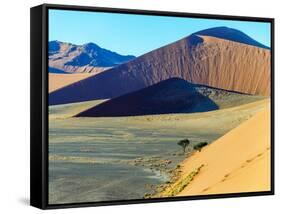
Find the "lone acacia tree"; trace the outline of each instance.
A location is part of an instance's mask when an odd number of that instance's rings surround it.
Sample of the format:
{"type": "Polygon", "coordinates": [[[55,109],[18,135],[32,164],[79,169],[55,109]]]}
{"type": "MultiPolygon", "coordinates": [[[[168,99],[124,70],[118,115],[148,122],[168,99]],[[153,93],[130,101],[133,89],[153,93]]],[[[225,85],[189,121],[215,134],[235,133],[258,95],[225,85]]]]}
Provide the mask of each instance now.
{"type": "Polygon", "coordinates": [[[190,143],[191,142],[187,139],[183,139],[185,140],[180,140],[177,144],[183,148],[183,153],[185,153],[186,146],[187,147],[190,143]]]}

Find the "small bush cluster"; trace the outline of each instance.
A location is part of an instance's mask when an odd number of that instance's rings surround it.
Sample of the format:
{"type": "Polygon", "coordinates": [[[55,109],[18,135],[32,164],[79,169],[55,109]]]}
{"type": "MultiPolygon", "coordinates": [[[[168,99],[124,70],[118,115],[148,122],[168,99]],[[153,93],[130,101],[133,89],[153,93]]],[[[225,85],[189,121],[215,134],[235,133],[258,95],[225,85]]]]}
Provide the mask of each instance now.
{"type": "Polygon", "coordinates": [[[201,142],[199,143],[195,145],[194,145],[193,149],[198,151],[201,152],[201,149],[209,144],[206,142],[201,142]]]}

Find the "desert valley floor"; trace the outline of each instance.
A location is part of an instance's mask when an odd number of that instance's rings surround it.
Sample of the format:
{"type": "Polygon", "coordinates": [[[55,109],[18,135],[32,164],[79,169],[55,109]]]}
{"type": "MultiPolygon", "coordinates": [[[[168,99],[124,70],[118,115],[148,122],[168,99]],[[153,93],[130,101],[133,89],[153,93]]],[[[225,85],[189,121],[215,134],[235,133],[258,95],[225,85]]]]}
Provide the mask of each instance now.
{"type": "MultiPolygon", "coordinates": [[[[215,156],[220,161],[229,158],[223,153],[217,154],[216,150],[208,152],[207,158],[201,161],[204,166],[202,171],[206,173],[210,161],[210,167],[216,168],[216,175],[221,177],[213,178],[211,173],[209,182],[202,182],[189,192],[185,189],[170,196],[174,184],[177,188],[177,182],[187,176],[198,167],[198,157],[217,143],[216,139],[227,137],[228,132],[239,126],[247,133],[247,129],[252,128],[242,124],[249,121],[257,115],[266,110],[265,117],[269,117],[269,98],[257,97],[249,102],[233,107],[200,113],[184,114],[173,114],[138,116],[122,117],[72,117],[85,110],[105,101],[103,100],[53,106],[49,106],[49,203],[53,204],[58,203],[87,202],[132,199],[139,199],[148,195],[152,197],[160,197],[181,195],[204,194],[202,190],[216,183],[218,179],[222,180],[226,174],[230,174],[235,167],[261,153],[258,149],[254,149],[256,145],[243,147],[243,138],[248,136],[239,136],[240,146],[230,147],[232,156],[242,156],[242,159],[229,157],[231,163],[221,167],[212,162],[215,156]],[[200,152],[194,152],[189,146],[189,150],[185,156],[176,142],[185,138],[190,139],[192,145],[204,141],[210,144],[200,152]],[[177,168],[182,168],[180,175],[175,183],[168,184],[177,168]],[[189,159],[197,164],[187,166],[189,159]]],[[[243,191],[243,187],[233,187],[231,182],[225,187],[220,187],[217,193],[231,191],[235,192],[243,191]]],[[[264,173],[266,182],[260,189],[269,188],[269,174],[264,173]]],[[[265,126],[261,129],[269,129],[269,120],[257,121],[265,126]]],[[[269,139],[263,142],[261,148],[269,150],[269,139]]],[[[260,166],[269,170],[269,161],[260,166]]],[[[269,160],[268,153],[265,160],[269,160]]],[[[200,173],[195,181],[201,177],[200,173]]],[[[239,182],[239,175],[235,182],[239,182]]],[[[247,173],[247,167],[243,170],[247,173]]],[[[209,192],[205,190],[205,194],[209,192]]]]}

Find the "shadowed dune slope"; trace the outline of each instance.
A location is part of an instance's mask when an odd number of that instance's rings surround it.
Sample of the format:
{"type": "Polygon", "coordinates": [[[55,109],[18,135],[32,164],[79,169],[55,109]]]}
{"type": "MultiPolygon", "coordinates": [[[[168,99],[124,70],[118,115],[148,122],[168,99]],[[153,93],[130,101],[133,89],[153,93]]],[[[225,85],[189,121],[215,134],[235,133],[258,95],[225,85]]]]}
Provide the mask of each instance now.
{"type": "Polygon", "coordinates": [[[194,84],[191,84],[184,80],[176,78],[172,78],[161,82],[147,88],[118,97],[103,103],[99,105],[80,113],[76,116],[96,117],[113,116],[124,116],[147,115],[159,114],[174,113],[180,113],[203,112],[218,109],[218,107],[212,100],[198,92],[194,84]]]}
{"type": "Polygon", "coordinates": [[[50,94],[49,99],[51,105],[85,101],[96,99],[106,99],[115,97],[141,89],[167,79],[175,77],[181,78],[196,84],[201,84],[213,87],[245,93],[257,95],[270,95],[270,50],[253,45],[245,44],[245,39],[241,36],[242,32],[239,32],[234,41],[229,40],[229,36],[224,39],[213,36],[216,29],[221,35],[224,28],[215,28],[208,31],[204,31],[204,36],[200,35],[196,33],[169,45],[160,48],[139,57],[127,63],[123,64],[87,79],[76,83],[50,94]]]}
{"type": "Polygon", "coordinates": [[[263,99],[263,97],[259,97],[213,88],[206,86],[193,84],[179,78],[172,78],[160,82],[152,86],[112,99],[78,114],[77,116],[84,117],[98,117],[121,116],[152,115],[157,114],[180,113],[188,113],[212,111],[220,108],[233,107],[233,106],[255,101],[259,99],[263,99]]]}
{"type": "MultiPolygon", "coordinates": [[[[203,164],[204,165],[191,183],[187,186],[178,194],[179,196],[190,195],[218,194],[227,193],[266,191],[270,191],[270,109],[269,102],[267,102],[264,108],[254,116],[226,134],[201,151],[186,159],[182,164],[182,169],[183,173],[181,177],[183,178],[190,173],[203,164]]],[[[174,187],[180,182],[181,178],[174,186],[174,187]]]]}

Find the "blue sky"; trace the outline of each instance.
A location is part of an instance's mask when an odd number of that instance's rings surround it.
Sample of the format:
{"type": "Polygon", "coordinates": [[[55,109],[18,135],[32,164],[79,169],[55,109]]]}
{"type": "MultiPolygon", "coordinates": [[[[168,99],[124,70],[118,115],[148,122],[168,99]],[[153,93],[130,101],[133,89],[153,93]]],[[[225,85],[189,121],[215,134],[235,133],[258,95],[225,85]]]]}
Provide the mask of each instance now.
{"type": "Polygon", "coordinates": [[[270,23],[240,21],[218,20],[210,19],[188,18],[170,17],[141,15],[94,12],[59,10],[49,10],[49,11],[49,41],[56,40],[73,43],[79,45],[84,44],[89,42],[93,42],[102,47],[125,55],[130,54],[139,56],[147,52],[180,39],[188,35],[197,31],[213,27],[224,26],[234,28],[242,31],[254,39],[270,48],[270,23]]]}

